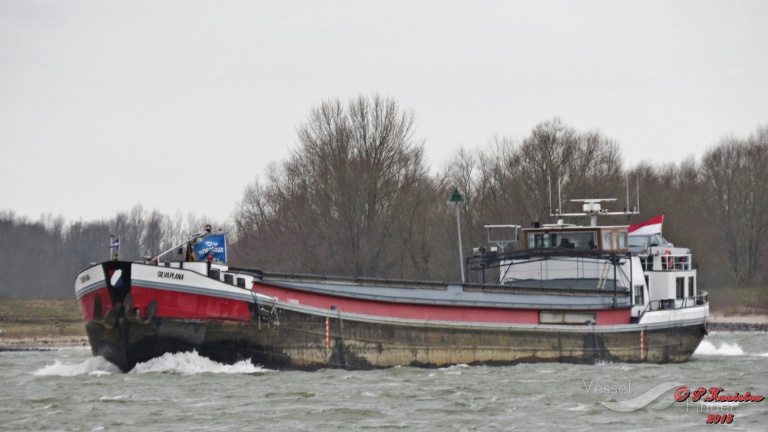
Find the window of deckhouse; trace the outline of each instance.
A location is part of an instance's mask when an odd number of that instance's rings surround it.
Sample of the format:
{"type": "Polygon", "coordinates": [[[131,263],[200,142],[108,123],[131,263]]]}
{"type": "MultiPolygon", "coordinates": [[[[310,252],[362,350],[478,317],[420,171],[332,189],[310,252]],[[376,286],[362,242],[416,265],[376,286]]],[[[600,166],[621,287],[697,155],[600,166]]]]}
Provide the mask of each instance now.
{"type": "Polygon", "coordinates": [[[679,278],[676,278],[676,298],[679,299],[683,299],[685,296],[685,278],[681,277],[677,277],[679,278]]]}
{"type": "Polygon", "coordinates": [[[642,285],[635,285],[634,289],[635,305],[643,305],[645,304],[644,297],[644,286],[642,285]]]}

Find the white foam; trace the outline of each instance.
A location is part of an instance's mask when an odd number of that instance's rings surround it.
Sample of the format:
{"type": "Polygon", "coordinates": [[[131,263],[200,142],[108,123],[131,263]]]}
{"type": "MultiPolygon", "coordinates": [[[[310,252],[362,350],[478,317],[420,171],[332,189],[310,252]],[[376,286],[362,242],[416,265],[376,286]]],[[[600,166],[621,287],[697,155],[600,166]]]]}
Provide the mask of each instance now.
{"type": "MultiPolygon", "coordinates": [[[[467,364],[456,364],[450,366],[439,368],[438,370],[443,373],[447,375],[462,375],[462,370],[470,368],[467,364]]],[[[431,377],[435,375],[430,374],[431,377]]]]}
{"type": "Polygon", "coordinates": [[[77,364],[62,363],[57,359],[54,364],[43,367],[33,373],[35,376],[75,376],[87,374],[92,375],[107,375],[120,372],[119,368],[102,357],[92,357],[82,362],[77,364]]]}
{"type": "Polygon", "coordinates": [[[150,360],[146,362],[137,364],[129,373],[131,374],[156,373],[167,373],[185,375],[193,375],[203,373],[248,374],[268,372],[270,370],[255,366],[248,360],[243,360],[231,365],[219,363],[205,357],[200,356],[195,350],[191,352],[175,353],[167,353],[159,357],[150,360]]]}
{"type": "Polygon", "coordinates": [[[706,340],[701,342],[701,343],[693,355],[703,355],[726,356],[737,356],[744,355],[743,349],[737,344],[732,344],[725,342],[720,345],[720,347],[715,347],[715,345],[706,340]]]}
{"type": "Polygon", "coordinates": [[[98,399],[101,401],[116,401],[123,400],[128,398],[128,395],[119,395],[115,396],[103,396],[98,399]]]}
{"type": "Polygon", "coordinates": [[[470,368],[470,366],[466,364],[460,363],[444,367],[438,368],[438,370],[443,371],[450,371],[462,369],[466,369],[470,368]]]}
{"type": "Polygon", "coordinates": [[[568,408],[564,408],[568,411],[585,411],[591,408],[594,405],[588,404],[577,404],[577,406],[568,408]]]}

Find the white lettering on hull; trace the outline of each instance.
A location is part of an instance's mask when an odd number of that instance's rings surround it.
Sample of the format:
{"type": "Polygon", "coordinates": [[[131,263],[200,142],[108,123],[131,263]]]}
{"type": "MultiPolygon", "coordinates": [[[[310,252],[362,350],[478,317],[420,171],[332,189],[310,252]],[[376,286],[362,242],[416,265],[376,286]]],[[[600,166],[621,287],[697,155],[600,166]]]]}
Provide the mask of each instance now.
{"type": "Polygon", "coordinates": [[[157,277],[160,278],[179,280],[183,280],[184,278],[184,274],[177,273],[173,272],[162,271],[158,271],[157,273],[157,277]]]}

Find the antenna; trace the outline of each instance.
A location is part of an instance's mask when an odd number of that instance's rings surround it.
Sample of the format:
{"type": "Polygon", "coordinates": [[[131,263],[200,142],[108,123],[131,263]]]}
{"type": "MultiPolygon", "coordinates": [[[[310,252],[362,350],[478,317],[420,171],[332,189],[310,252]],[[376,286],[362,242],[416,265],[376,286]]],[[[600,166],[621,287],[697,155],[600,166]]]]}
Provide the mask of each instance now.
{"type": "Polygon", "coordinates": [[[625,206],[626,211],[628,211],[630,210],[629,203],[629,192],[628,179],[628,175],[626,178],[626,208],[625,206]]]}
{"type": "Polygon", "coordinates": [[[550,215],[552,212],[552,198],[551,181],[551,177],[548,177],[548,183],[549,199],[550,215]]]}
{"type": "MultiPolygon", "coordinates": [[[[639,214],[639,179],[638,182],[638,207],[633,210],[629,209],[628,178],[627,176],[626,185],[627,195],[626,199],[627,205],[623,212],[611,212],[606,209],[602,208],[601,202],[616,202],[617,198],[573,199],[569,200],[572,202],[583,202],[582,213],[562,213],[562,203],[560,193],[560,185],[558,182],[558,201],[561,207],[556,212],[552,212],[550,203],[550,216],[555,216],[559,217],[564,216],[575,217],[586,216],[590,216],[591,226],[597,226],[597,215],[624,215],[628,217],[634,214],[639,214]]],[[[551,200],[551,188],[550,190],[550,202],[551,200]]]]}
{"type": "Polygon", "coordinates": [[[487,242],[497,244],[501,252],[503,252],[508,244],[520,241],[519,240],[519,229],[522,228],[518,225],[485,225],[487,242]],[[492,233],[492,231],[498,232],[498,234],[492,233]]]}

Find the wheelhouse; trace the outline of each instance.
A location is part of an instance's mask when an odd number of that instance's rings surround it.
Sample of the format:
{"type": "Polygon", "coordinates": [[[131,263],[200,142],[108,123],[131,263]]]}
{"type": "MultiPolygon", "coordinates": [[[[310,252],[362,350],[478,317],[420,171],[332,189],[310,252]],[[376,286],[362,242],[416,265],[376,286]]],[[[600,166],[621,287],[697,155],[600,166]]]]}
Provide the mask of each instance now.
{"type": "Polygon", "coordinates": [[[561,248],[615,252],[628,252],[628,227],[621,226],[583,227],[558,224],[559,225],[545,225],[544,227],[523,229],[524,249],[561,248]]]}

